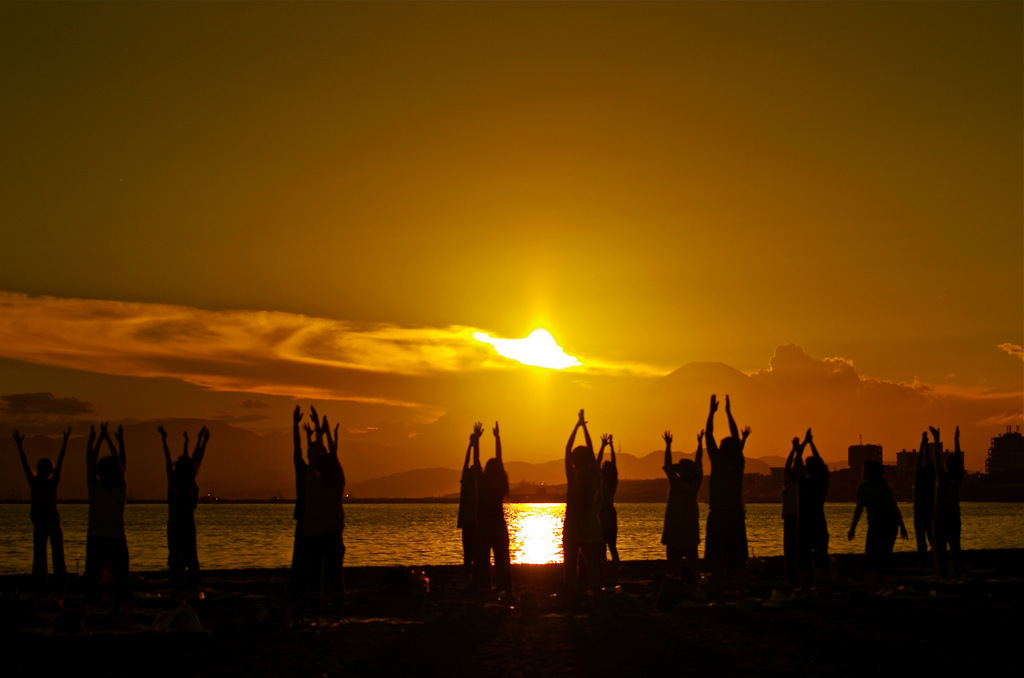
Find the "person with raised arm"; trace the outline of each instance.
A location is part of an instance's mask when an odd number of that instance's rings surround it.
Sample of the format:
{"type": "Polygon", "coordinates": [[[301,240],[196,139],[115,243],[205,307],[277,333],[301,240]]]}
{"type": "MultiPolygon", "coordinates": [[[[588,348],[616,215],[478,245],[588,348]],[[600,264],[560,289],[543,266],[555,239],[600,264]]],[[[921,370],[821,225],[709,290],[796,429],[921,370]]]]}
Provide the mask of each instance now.
{"type": "Polygon", "coordinates": [[[952,572],[956,575],[963,573],[963,564],[960,544],[961,536],[961,522],[959,493],[964,474],[963,452],[960,447],[960,437],[959,426],[955,432],[953,454],[947,456],[943,465],[941,457],[942,451],[939,429],[930,427],[934,439],[936,476],[935,495],[935,507],[933,521],[933,542],[937,572],[940,576],[944,576],[949,572],[950,556],[952,557],[952,572]]]}
{"type": "Polygon", "coordinates": [[[478,470],[477,465],[479,455],[478,447],[473,467],[471,464],[471,455],[474,449],[474,443],[476,436],[476,427],[470,435],[464,460],[460,482],[460,493],[457,526],[461,531],[463,554],[463,566],[467,577],[472,575],[476,549],[477,495],[476,475],[478,470]]]}
{"type": "Polygon", "coordinates": [[[812,576],[812,564],[816,573],[818,582],[827,591],[830,585],[828,548],[829,544],[829,536],[824,509],[829,483],[829,474],[827,466],[819,454],[813,439],[812,430],[808,429],[803,443],[797,455],[794,470],[799,483],[798,496],[799,506],[798,517],[798,566],[800,587],[808,590],[814,580],[812,576]],[[802,453],[805,446],[810,446],[812,455],[804,464],[802,453]]]}
{"type": "Polygon", "coordinates": [[[711,469],[709,488],[709,511],[706,528],[705,559],[712,574],[712,590],[717,601],[722,600],[724,592],[724,578],[729,577],[737,589],[740,599],[745,599],[746,593],[745,565],[748,555],[742,487],[745,462],[743,451],[751,430],[749,426],[744,429],[741,436],[731,412],[730,398],[726,396],[726,410],[731,435],[723,439],[720,444],[716,442],[713,434],[714,416],[718,408],[717,396],[711,395],[705,438],[711,469]]]}
{"type": "Polygon", "coordinates": [[[310,447],[309,462],[306,478],[306,504],[303,519],[303,529],[307,562],[308,583],[311,588],[311,602],[315,611],[322,611],[326,603],[334,614],[339,614],[344,606],[345,592],[342,567],[345,550],[343,539],[344,519],[343,500],[346,481],[338,456],[339,425],[334,427],[333,436],[326,415],[315,430],[315,440],[310,447]],[[322,443],[326,439],[327,447],[322,443]]]}
{"type": "Polygon", "coordinates": [[[87,479],[89,506],[85,572],[85,614],[87,626],[93,618],[96,603],[100,600],[101,582],[104,567],[109,563],[113,574],[115,602],[123,607],[125,628],[132,626],[133,603],[129,574],[129,560],[124,521],[126,497],[126,452],[122,427],[118,427],[115,436],[119,445],[116,451],[108,431],[108,423],[101,424],[98,440],[92,427],[87,445],[87,479]],[[104,442],[111,453],[98,460],[100,448],[104,442]]]}
{"type": "Polygon", "coordinates": [[[499,426],[497,422],[492,430],[495,441],[495,457],[488,460],[481,472],[479,461],[479,439],[483,432],[482,422],[474,425],[474,455],[477,495],[477,526],[476,530],[477,550],[474,560],[475,584],[480,591],[490,589],[490,564],[493,551],[495,574],[495,582],[499,591],[511,593],[512,585],[508,530],[503,508],[503,502],[509,491],[508,477],[503,465],[502,450],[499,426]]]}
{"type": "Polygon", "coordinates": [[[700,534],[698,494],[703,481],[703,439],[705,434],[703,430],[697,435],[697,447],[694,460],[682,459],[673,465],[671,449],[673,438],[671,432],[666,430],[662,436],[665,443],[665,453],[663,469],[669,481],[669,488],[661,543],[666,546],[666,555],[672,574],[682,577],[684,562],[687,567],[685,571],[691,580],[691,585],[696,586],[700,584],[700,564],[698,554],[700,534]]]}
{"type": "Polygon", "coordinates": [[[929,567],[933,560],[930,556],[929,550],[934,546],[933,523],[935,504],[936,466],[929,453],[928,433],[926,430],[922,435],[916,466],[914,484],[913,516],[916,544],[919,560],[919,567],[923,570],[929,567]]]}
{"type": "Polygon", "coordinates": [[[588,586],[597,602],[602,584],[600,554],[602,546],[602,535],[599,512],[600,475],[597,465],[583,410],[581,409],[565,450],[565,467],[567,482],[566,505],[563,527],[563,547],[565,574],[565,594],[567,598],[569,615],[574,614],[577,594],[577,580],[581,555],[588,586]],[[575,436],[582,427],[586,445],[574,447],[575,436]]]}
{"type": "Polygon", "coordinates": [[[617,513],[615,507],[615,495],[618,483],[618,473],[613,438],[612,434],[603,434],[601,438],[602,442],[597,459],[597,465],[600,470],[601,480],[600,505],[600,519],[602,530],[602,562],[606,559],[608,552],[611,556],[613,565],[617,566],[619,562],[619,556],[617,546],[617,513]],[[606,447],[610,450],[610,461],[603,461],[604,451],[606,447]]]}
{"type": "Polygon", "coordinates": [[[197,505],[199,492],[196,478],[203,460],[209,437],[209,430],[204,426],[199,432],[193,454],[189,457],[187,432],[183,432],[185,443],[182,455],[173,463],[167,441],[167,433],[163,426],[157,426],[161,437],[168,485],[168,522],[167,527],[168,549],[168,563],[171,585],[174,590],[182,590],[187,586],[196,590],[200,585],[200,571],[196,541],[195,509],[197,505]]]}
{"type": "Polygon", "coordinates": [[[798,548],[799,500],[799,482],[794,468],[798,453],[802,453],[803,445],[798,437],[794,437],[792,441],[792,447],[787,457],[784,469],[784,483],[781,495],[782,515],[784,524],[783,545],[787,582],[792,585],[798,584],[797,552],[798,548]]]}
{"type": "MultiPolygon", "coordinates": [[[[293,461],[296,499],[292,518],[296,521],[293,546],[290,575],[290,592],[294,599],[301,600],[307,593],[307,564],[305,556],[305,539],[303,531],[303,524],[306,501],[306,476],[308,469],[308,465],[303,456],[300,429],[300,424],[304,416],[299,405],[295,406],[293,413],[293,461]]],[[[311,450],[309,428],[307,424],[307,450],[311,450]]]]}
{"type": "Polygon", "coordinates": [[[38,602],[47,596],[47,543],[49,543],[53,566],[57,599],[62,603],[66,591],[67,575],[64,553],[62,526],[57,505],[57,493],[71,429],[63,431],[63,441],[55,468],[50,458],[43,457],[38,462],[34,473],[23,450],[24,435],[16,429],[13,433],[25,476],[30,488],[30,519],[33,525],[32,594],[34,601],[38,602]]]}
{"type": "Polygon", "coordinates": [[[888,593],[892,591],[892,554],[898,532],[905,541],[908,537],[902,515],[891,490],[883,477],[884,468],[880,462],[870,460],[864,462],[864,480],[857,490],[857,502],[848,534],[848,539],[852,541],[855,537],[856,527],[863,510],[867,509],[868,530],[865,542],[864,561],[865,581],[868,589],[874,591],[879,574],[882,582],[881,593],[888,593]]]}

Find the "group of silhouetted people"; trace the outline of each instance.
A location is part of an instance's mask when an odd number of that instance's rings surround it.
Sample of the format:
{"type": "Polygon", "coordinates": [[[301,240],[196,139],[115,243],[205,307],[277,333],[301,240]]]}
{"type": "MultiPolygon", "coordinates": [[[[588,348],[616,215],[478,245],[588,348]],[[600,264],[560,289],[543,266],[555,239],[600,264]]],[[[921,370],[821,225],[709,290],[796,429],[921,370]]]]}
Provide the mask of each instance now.
{"type": "Polygon", "coordinates": [[[319,418],[315,407],[310,407],[311,424],[304,424],[307,454],[303,459],[301,436],[299,426],[303,418],[300,406],[296,406],[293,415],[293,458],[295,474],[296,500],[294,515],[296,522],[291,571],[291,588],[293,595],[300,599],[305,598],[312,610],[339,613],[344,605],[345,591],[342,569],[345,550],[343,539],[345,475],[338,457],[339,424],[334,426],[333,433],[326,416],[319,418]]]}
{"type": "MultiPolygon", "coordinates": [[[[728,395],[724,401],[730,435],[716,442],[713,422],[720,403],[712,394],[705,428],[698,434],[694,458],[672,462],[672,432],[664,431],[664,471],[669,483],[662,536],[670,573],[694,592],[700,584],[701,570],[698,548],[701,541],[698,494],[704,481],[704,447],[711,465],[704,554],[712,594],[719,600],[730,583],[742,599],[746,593],[745,570],[748,553],[742,486],[745,466],[744,447],[752,429],[738,430],[728,395]]],[[[298,405],[293,412],[293,454],[296,494],[291,591],[314,610],[339,612],[344,604],[344,473],[338,457],[338,424],[333,427],[311,407],[305,430],[305,458],[300,427],[304,416],[298,405]]],[[[587,593],[597,606],[609,555],[613,568],[619,561],[615,502],[618,474],[613,436],[602,434],[600,452],[595,455],[584,412],[580,410],[565,448],[566,494],[563,539],[565,596],[571,611],[587,593]],[[581,429],[585,444],[574,444],[581,429]]],[[[89,506],[85,575],[86,621],[92,617],[105,573],[130,626],[132,603],[124,512],[126,497],[126,455],[123,429],[119,426],[112,438],[106,423],[91,428],[85,451],[89,506]],[[104,444],[110,453],[99,457],[104,444]]],[[[503,504],[509,492],[498,422],[493,427],[495,456],[482,465],[479,444],[485,427],[474,424],[463,462],[457,524],[462,534],[463,564],[471,586],[478,591],[490,590],[492,557],[497,591],[512,592],[510,540],[503,504]]],[[[829,484],[829,472],[809,428],[803,438],[795,437],[785,465],[782,498],[783,546],[787,580],[801,588],[829,587],[829,534],[824,510],[829,484]]],[[[933,443],[923,434],[915,476],[913,521],[922,569],[931,558],[939,575],[962,572],[959,493],[965,470],[957,427],[954,452],[943,458],[939,429],[931,428],[933,443]]],[[[168,485],[168,565],[172,589],[199,588],[200,574],[194,513],[200,496],[196,480],[211,433],[203,426],[190,455],[187,431],[181,456],[173,461],[163,426],[159,427],[168,485]]],[[[56,464],[41,458],[33,471],[23,449],[24,435],[13,432],[30,491],[33,532],[32,595],[36,600],[47,596],[47,544],[51,552],[58,600],[66,593],[67,575],[57,493],[71,429],[67,429],[56,464]]],[[[893,551],[897,534],[907,539],[907,528],[879,461],[866,461],[848,538],[853,540],[862,512],[867,511],[864,569],[868,587],[891,591],[893,551]]]]}

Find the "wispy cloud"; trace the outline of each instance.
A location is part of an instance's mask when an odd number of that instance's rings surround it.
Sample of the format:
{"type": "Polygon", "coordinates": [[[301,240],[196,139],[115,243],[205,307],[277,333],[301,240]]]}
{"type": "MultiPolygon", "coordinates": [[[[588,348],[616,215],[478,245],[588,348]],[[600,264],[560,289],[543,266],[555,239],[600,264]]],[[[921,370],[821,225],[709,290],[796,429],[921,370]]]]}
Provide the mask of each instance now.
{"type": "Polygon", "coordinates": [[[1007,353],[1023,360],[1024,360],[1024,347],[1010,343],[1002,343],[996,347],[1007,353]]]}
{"type": "Polygon", "coordinates": [[[24,417],[41,415],[74,416],[91,413],[94,409],[92,404],[72,397],[58,398],[49,392],[30,393],[12,394],[0,396],[0,411],[8,415],[24,417]]]}
{"type": "MultiPolygon", "coordinates": [[[[173,305],[31,296],[0,291],[0,356],[33,363],[124,376],[175,378],[213,390],[270,394],[303,398],[341,400],[415,408],[422,404],[393,385],[399,381],[473,371],[521,368],[517,362],[498,356],[491,347],[472,338],[480,329],[466,326],[410,327],[382,324],[368,325],[281,312],[232,310],[214,311],[173,305]]],[[[643,373],[634,365],[596,362],[581,371],[643,373]]]]}

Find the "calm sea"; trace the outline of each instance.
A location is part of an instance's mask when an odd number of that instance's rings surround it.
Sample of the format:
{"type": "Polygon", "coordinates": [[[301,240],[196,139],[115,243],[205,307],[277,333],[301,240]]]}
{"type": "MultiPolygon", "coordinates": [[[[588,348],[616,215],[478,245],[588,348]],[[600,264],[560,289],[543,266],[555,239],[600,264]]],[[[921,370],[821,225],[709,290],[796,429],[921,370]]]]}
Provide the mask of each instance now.
{"type": "MultiPolygon", "coordinates": [[[[461,563],[461,539],[456,526],[456,504],[350,504],[346,506],[346,566],[436,565],[461,563]]],[[[212,569],[274,568],[289,567],[294,529],[291,504],[201,504],[196,511],[200,565],[212,569]]],[[[506,504],[505,509],[509,525],[513,563],[561,562],[561,532],[564,504],[506,504]]],[[[1024,548],[1024,503],[963,503],[963,548],[968,549],[1024,548]]],[[[157,571],[166,568],[166,506],[161,504],[135,504],[126,506],[126,521],[132,570],[157,571]]],[[[620,556],[626,560],[664,558],[664,548],[660,543],[664,509],[662,503],[618,504],[620,556]]],[[[0,504],[0,574],[29,573],[32,559],[32,531],[27,504],[0,504]]],[[[752,556],[769,556],[782,554],[782,524],[779,504],[748,504],[747,529],[752,556]]],[[[84,504],[60,505],[69,572],[83,571],[88,507],[84,504]]],[[[831,538],[830,550],[835,553],[862,553],[866,522],[863,518],[854,542],[845,539],[855,505],[840,503],[825,505],[831,538]]],[[[912,506],[900,504],[912,539],[897,542],[897,551],[913,551],[912,506]]]]}

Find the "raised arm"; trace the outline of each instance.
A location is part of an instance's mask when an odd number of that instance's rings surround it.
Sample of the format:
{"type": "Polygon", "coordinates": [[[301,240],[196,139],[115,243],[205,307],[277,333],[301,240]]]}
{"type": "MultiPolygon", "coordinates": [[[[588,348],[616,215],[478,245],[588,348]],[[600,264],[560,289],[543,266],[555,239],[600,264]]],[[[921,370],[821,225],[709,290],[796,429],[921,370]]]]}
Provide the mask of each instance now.
{"type": "Polygon", "coordinates": [[[464,460],[463,469],[462,467],[463,475],[469,469],[471,453],[473,448],[473,435],[471,434],[468,442],[464,460]]]}
{"type": "Polygon", "coordinates": [[[14,441],[15,440],[25,475],[27,480],[31,485],[35,477],[23,449],[23,445],[24,435],[17,430],[13,432],[14,441]]]}
{"type": "Polygon", "coordinates": [[[798,452],[800,451],[802,446],[799,438],[795,437],[792,440],[792,447],[787,457],[785,465],[785,473],[788,479],[793,472],[796,459],[798,452]]]}
{"type": "Polygon", "coordinates": [[[919,471],[926,462],[926,458],[928,454],[928,433],[924,432],[922,435],[922,439],[919,448],[919,453],[916,467],[919,471]]]}
{"type": "Polygon", "coordinates": [[[591,454],[593,454],[593,446],[591,438],[587,427],[587,423],[585,419],[584,410],[581,409],[579,414],[580,418],[581,426],[583,430],[585,440],[587,448],[590,450],[591,454]]]}
{"type": "Polygon", "coordinates": [[[323,444],[321,422],[315,407],[311,405],[310,407],[313,430],[317,443],[323,444]]]}
{"type": "Polygon", "coordinates": [[[671,449],[673,438],[670,430],[666,430],[662,437],[665,442],[665,448],[663,469],[668,477],[671,479],[674,474],[671,449]]]}
{"type": "Polygon", "coordinates": [[[610,459],[613,466],[617,469],[617,464],[614,445],[613,436],[612,434],[608,434],[608,444],[610,452],[610,459]]]}
{"type": "Polygon", "coordinates": [[[964,457],[963,452],[960,446],[960,434],[959,427],[957,425],[954,436],[954,453],[958,460],[960,469],[965,473],[966,473],[964,465],[964,457]]]}
{"type": "Polygon", "coordinates": [[[809,428],[806,433],[805,440],[805,444],[809,445],[811,449],[812,456],[816,458],[821,459],[820,455],[814,443],[811,429],[809,428]]]}
{"type": "Polygon", "coordinates": [[[477,474],[481,472],[479,443],[484,429],[483,428],[482,422],[476,422],[473,427],[473,437],[472,441],[473,451],[473,464],[477,474]]]}
{"type": "Polygon", "coordinates": [[[193,457],[194,470],[196,474],[198,474],[200,467],[205,456],[205,454],[210,437],[210,433],[207,427],[205,426],[201,428],[199,433],[196,448],[193,457]]]}
{"type": "Polygon", "coordinates": [[[67,449],[68,441],[72,430],[69,428],[63,431],[63,438],[61,450],[59,454],[53,477],[54,484],[59,484],[64,459],[67,449]]]}
{"type": "Polygon", "coordinates": [[[493,429],[492,430],[495,440],[495,456],[499,463],[503,463],[502,460],[502,449],[500,436],[499,425],[497,420],[493,429]]]}
{"type": "Polygon", "coordinates": [[[597,457],[597,464],[599,468],[602,463],[605,448],[609,445],[610,438],[609,434],[601,434],[601,445],[600,450],[597,457]]]}
{"type": "Polygon", "coordinates": [[[695,454],[695,464],[698,478],[703,478],[703,449],[702,440],[705,434],[703,430],[697,435],[697,448],[695,454]]]}
{"type": "Polygon", "coordinates": [[[165,470],[168,480],[172,479],[173,471],[173,464],[167,440],[167,433],[163,426],[158,426],[158,431],[161,437],[162,444],[165,461],[165,470]]]}
{"type": "Polygon", "coordinates": [[[709,411],[705,431],[705,440],[707,444],[709,457],[717,452],[717,444],[715,440],[713,431],[714,427],[714,416],[718,408],[718,401],[713,393],[710,399],[709,411]]]}
{"type": "Polygon", "coordinates": [[[575,438],[578,430],[582,424],[583,420],[582,411],[581,409],[579,417],[571,433],[565,448],[565,468],[567,480],[571,481],[573,476],[572,467],[571,453],[574,446],[575,438]]]}
{"type": "Polygon", "coordinates": [[[732,436],[739,440],[740,438],[740,433],[732,414],[731,407],[730,397],[727,393],[725,401],[725,409],[727,416],[730,433],[732,436]]]}
{"type": "Polygon", "coordinates": [[[940,429],[933,427],[929,427],[934,440],[935,454],[935,466],[937,477],[941,477],[945,476],[945,469],[942,456],[942,448],[940,440],[940,429]]]}
{"type": "Polygon", "coordinates": [[[299,425],[303,417],[300,406],[297,405],[293,411],[293,460],[296,466],[302,464],[302,455],[301,438],[299,425]]]}
{"type": "Polygon", "coordinates": [[[99,450],[99,442],[96,437],[96,431],[94,426],[90,426],[90,433],[87,441],[86,456],[87,482],[88,487],[92,487],[96,481],[95,469],[99,450]]]}

